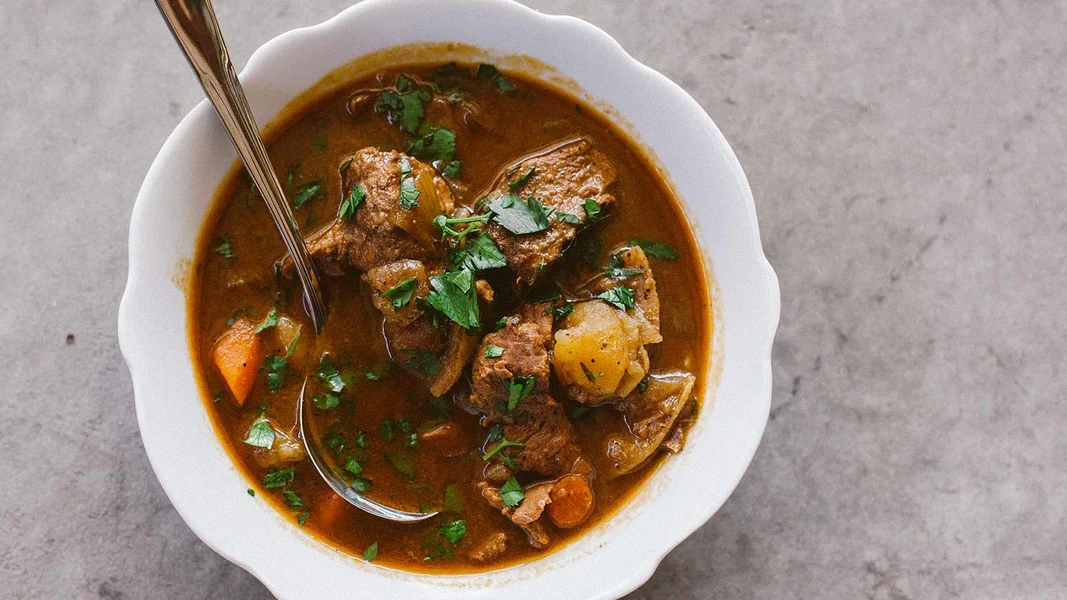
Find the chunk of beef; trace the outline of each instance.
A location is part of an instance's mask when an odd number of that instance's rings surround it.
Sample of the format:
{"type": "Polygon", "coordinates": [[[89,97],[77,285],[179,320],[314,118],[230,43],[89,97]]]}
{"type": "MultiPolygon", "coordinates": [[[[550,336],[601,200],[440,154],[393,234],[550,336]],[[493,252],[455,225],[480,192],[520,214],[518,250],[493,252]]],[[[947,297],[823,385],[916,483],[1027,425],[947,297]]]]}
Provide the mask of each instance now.
{"type": "Polygon", "coordinates": [[[530,400],[548,392],[550,383],[548,345],[551,339],[538,323],[524,323],[515,318],[513,323],[499,331],[486,335],[482,342],[482,349],[476,355],[472,369],[473,392],[470,401],[494,422],[510,421],[513,417],[501,410],[500,401],[507,402],[510,383],[518,377],[534,377],[534,392],[515,407],[515,411],[522,410],[530,400]],[[486,356],[485,348],[491,345],[502,349],[500,356],[486,356]]]}
{"type": "Polygon", "coordinates": [[[550,502],[551,483],[535,484],[524,489],[526,496],[517,507],[507,507],[503,501],[499,488],[490,486],[483,482],[478,485],[484,499],[493,507],[500,510],[502,514],[526,532],[530,544],[536,548],[545,548],[551,540],[543,522],[539,520],[546,504],[550,502]]]}
{"type": "Polygon", "coordinates": [[[394,151],[384,151],[373,148],[364,148],[341,162],[348,167],[342,170],[342,202],[350,197],[356,185],[364,191],[364,197],[352,218],[338,218],[330,225],[311,236],[307,241],[309,250],[318,267],[326,274],[338,275],[351,268],[365,271],[377,266],[403,259],[440,260],[443,252],[432,221],[438,214],[451,214],[455,202],[446,182],[436,174],[431,166],[394,151]],[[410,178],[419,193],[416,207],[406,208],[400,204],[402,180],[410,178]],[[403,174],[405,160],[410,167],[410,173],[403,174]]]}
{"type": "Polygon", "coordinates": [[[498,531],[488,535],[478,543],[468,554],[471,560],[478,562],[487,562],[496,559],[503,555],[507,548],[508,534],[502,531],[498,531]]]}
{"type": "Polygon", "coordinates": [[[591,141],[577,138],[511,164],[486,197],[493,199],[509,193],[519,194],[522,198],[537,197],[546,209],[554,211],[549,220],[549,229],[533,234],[514,234],[495,222],[488,224],[487,231],[507,259],[509,266],[523,285],[532,285],[544,269],[556,261],[581,228],[591,221],[585,209],[585,200],[590,199],[601,207],[613,203],[615,198],[605,190],[615,181],[616,172],[606,157],[592,146],[591,141]],[[508,186],[532,170],[533,174],[513,190],[508,186]],[[564,221],[560,215],[572,215],[566,218],[576,223],[564,221]]]}
{"type": "Polygon", "coordinates": [[[501,452],[514,461],[518,471],[530,471],[549,476],[556,476],[567,473],[592,475],[592,465],[582,454],[576,442],[574,430],[562,406],[547,394],[527,399],[513,423],[504,426],[504,436],[509,440],[522,442],[523,448],[510,447],[501,452]]]}

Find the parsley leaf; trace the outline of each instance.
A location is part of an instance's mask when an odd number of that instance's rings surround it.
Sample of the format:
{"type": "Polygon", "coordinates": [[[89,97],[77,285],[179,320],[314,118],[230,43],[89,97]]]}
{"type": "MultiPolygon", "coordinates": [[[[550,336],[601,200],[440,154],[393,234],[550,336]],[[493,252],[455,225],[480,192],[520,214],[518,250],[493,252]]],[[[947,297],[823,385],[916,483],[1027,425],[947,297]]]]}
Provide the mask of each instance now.
{"type": "Polygon", "coordinates": [[[457,486],[454,484],[450,484],[445,488],[444,495],[444,509],[453,512],[462,512],[463,507],[462,500],[457,490],[457,486]]]}
{"type": "Polygon", "coordinates": [[[324,353],[321,358],[319,368],[318,366],[317,375],[321,383],[330,391],[339,393],[344,389],[345,385],[343,380],[336,367],[330,358],[329,353],[324,353]]]}
{"type": "Polygon", "coordinates": [[[312,402],[315,407],[324,410],[330,410],[337,407],[340,402],[340,396],[335,393],[327,391],[320,395],[314,395],[312,398],[312,402]]]}
{"type": "Polygon", "coordinates": [[[286,489],[284,492],[284,497],[287,505],[294,508],[305,508],[306,506],[305,502],[300,497],[297,493],[290,489],[286,489]]]}
{"type": "Polygon", "coordinates": [[[395,436],[395,420],[391,419],[385,419],[382,423],[379,429],[379,435],[386,441],[392,441],[395,436]]]}
{"type": "Polygon", "coordinates": [[[508,381],[508,390],[507,411],[512,411],[520,401],[530,395],[534,389],[536,382],[534,377],[530,376],[516,376],[508,381]]]}
{"type": "Polygon", "coordinates": [[[299,190],[293,198],[292,205],[294,209],[299,209],[308,202],[316,198],[325,196],[322,181],[316,181],[305,185],[299,190]]]}
{"type": "Polygon", "coordinates": [[[486,358],[497,358],[503,356],[504,348],[494,345],[490,344],[486,346],[484,354],[486,358]]]}
{"type": "Polygon", "coordinates": [[[602,208],[596,201],[591,198],[586,198],[583,204],[583,208],[591,223],[595,223],[603,219],[605,215],[602,214],[602,208]]]}
{"type": "Polygon", "coordinates": [[[452,268],[456,270],[465,269],[476,272],[489,270],[506,266],[508,261],[491,237],[483,234],[468,241],[466,248],[452,254],[452,268]]]}
{"type": "Polygon", "coordinates": [[[495,221],[509,231],[515,234],[528,234],[540,232],[549,228],[548,216],[550,211],[546,210],[538,199],[531,197],[526,201],[514,194],[508,194],[491,201],[487,207],[495,214],[495,221]]]}
{"type": "Polygon", "coordinates": [[[550,309],[556,321],[563,321],[572,313],[574,309],[573,305],[569,304],[566,304],[561,306],[550,309]]]}
{"type": "Polygon", "coordinates": [[[250,497],[255,497],[255,490],[251,488],[248,488],[246,491],[250,497]]]}
{"type": "Polygon", "coordinates": [[[233,251],[232,246],[228,238],[223,238],[223,242],[218,246],[215,249],[216,252],[223,257],[228,259],[233,258],[234,254],[233,251]]]}
{"type": "Polygon", "coordinates": [[[419,191],[415,185],[415,181],[410,175],[412,168],[409,160],[406,156],[402,156],[400,160],[401,170],[401,187],[398,203],[405,209],[410,211],[419,206],[418,200],[420,195],[419,191]]]}
{"type": "Polygon", "coordinates": [[[345,437],[343,433],[335,432],[327,436],[324,440],[323,444],[326,448],[339,451],[344,449],[345,443],[345,437]]]}
{"type": "Polygon", "coordinates": [[[628,244],[641,247],[646,255],[664,260],[675,261],[679,259],[680,255],[670,246],[664,243],[639,238],[635,238],[628,241],[628,244]]]}
{"type": "Polygon", "coordinates": [[[460,161],[456,160],[453,160],[442,167],[441,172],[441,176],[452,179],[457,179],[461,177],[462,166],[460,161]]]}
{"type": "Polygon", "coordinates": [[[515,91],[517,88],[504,77],[495,66],[483,63],[478,66],[476,73],[476,78],[488,80],[494,82],[500,92],[508,92],[515,91]]]}
{"type": "Polygon", "coordinates": [[[254,333],[258,334],[267,329],[276,325],[277,325],[279,318],[279,314],[277,309],[272,309],[265,319],[255,328],[254,333]]]}
{"type": "Polygon", "coordinates": [[[416,158],[430,162],[441,161],[452,161],[454,157],[456,137],[455,133],[449,129],[435,126],[424,126],[422,130],[425,134],[409,143],[406,149],[407,153],[416,158]]]}
{"type": "Polygon", "coordinates": [[[276,435],[267,418],[261,414],[253,423],[250,428],[246,437],[243,442],[251,446],[268,449],[272,448],[276,438],[276,435]]]}
{"type": "Polygon", "coordinates": [[[649,378],[647,375],[638,383],[637,389],[640,394],[644,394],[648,387],[649,383],[649,378]]]}
{"type": "Polygon", "coordinates": [[[356,478],[351,482],[350,487],[358,492],[362,493],[366,493],[370,491],[371,487],[371,482],[368,480],[360,478],[356,478]]]}
{"type": "Polygon", "coordinates": [[[383,296],[391,300],[394,310],[399,310],[405,306],[410,302],[418,283],[417,279],[413,277],[406,280],[392,288],[382,293],[383,296]]]}
{"type": "Polygon", "coordinates": [[[634,308],[634,292],[631,288],[624,286],[617,286],[606,291],[598,295],[597,298],[605,301],[624,311],[629,308],[634,308]]]}
{"type": "Polygon", "coordinates": [[[348,197],[344,200],[339,208],[338,217],[346,220],[350,220],[354,219],[356,210],[363,201],[365,197],[365,190],[357,184],[354,184],[348,197]]]}
{"type": "Polygon", "coordinates": [[[367,547],[363,553],[363,558],[369,562],[375,560],[377,556],[378,552],[378,543],[374,542],[368,547],[367,547]]]}
{"type": "Polygon", "coordinates": [[[555,217],[559,220],[569,224],[579,226],[583,224],[581,218],[576,215],[564,212],[557,212],[555,217]]]}
{"type": "Polygon", "coordinates": [[[464,520],[457,520],[440,527],[439,530],[446,539],[453,544],[456,544],[466,535],[467,531],[466,525],[464,520]]]}
{"type": "Polygon", "coordinates": [[[617,255],[612,255],[609,259],[608,265],[604,272],[607,277],[616,280],[624,280],[643,273],[643,269],[633,268],[628,268],[624,267],[622,262],[617,255]]]}
{"type": "Polygon", "coordinates": [[[433,276],[429,279],[433,290],[426,298],[426,304],[437,310],[453,321],[469,330],[477,329],[480,325],[477,294],[474,284],[473,274],[468,268],[433,276]]]}
{"type": "Polygon", "coordinates": [[[432,375],[438,373],[441,369],[441,362],[437,355],[427,351],[419,349],[403,349],[399,352],[411,357],[404,361],[407,366],[424,375],[432,375]]]}
{"type": "Polygon", "coordinates": [[[415,461],[413,456],[404,452],[403,454],[385,454],[384,459],[401,474],[409,480],[415,478],[415,461]]]}
{"type": "Polygon", "coordinates": [[[276,392],[284,386],[287,377],[288,365],[286,360],[283,356],[272,355],[266,359],[263,369],[267,370],[267,381],[268,387],[272,393],[276,392]]]}
{"type": "Polygon", "coordinates": [[[507,481],[500,489],[501,496],[505,505],[512,508],[519,505],[525,496],[515,477],[511,477],[507,481]]]}
{"type": "Polygon", "coordinates": [[[361,465],[355,458],[350,456],[347,459],[344,467],[346,471],[354,476],[357,476],[361,474],[363,470],[361,465]]]}
{"type": "Polygon", "coordinates": [[[344,161],[341,165],[339,170],[342,175],[347,172],[355,159],[351,157],[344,161]]]}
{"type": "Polygon", "coordinates": [[[297,522],[298,526],[302,527],[310,516],[310,511],[306,511],[297,516],[297,522]]]}
{"type": "Polygon", "coordinates": [[[508,184],[509,190],[513,191],[527,182],[528,179],[533,176],[536,172],[536,167],[531,167],[527,172],[514,181],[508,184]]]}
{"type": "Polygon", "coordinates": [[[272,489],[281,488],[291,484],[295,476],[295,467],[290,467],[270,472],[264,476],[262,483],[266,489],[272,489]]]}
{"type": "Polygon", "coordinates": [[[507,439],[502,437],[500,443],[490,450],[483,454],[483,461],[487,461],[502,450],[509,447],[525,448],[524,444],[520,442],[507,439]]]}

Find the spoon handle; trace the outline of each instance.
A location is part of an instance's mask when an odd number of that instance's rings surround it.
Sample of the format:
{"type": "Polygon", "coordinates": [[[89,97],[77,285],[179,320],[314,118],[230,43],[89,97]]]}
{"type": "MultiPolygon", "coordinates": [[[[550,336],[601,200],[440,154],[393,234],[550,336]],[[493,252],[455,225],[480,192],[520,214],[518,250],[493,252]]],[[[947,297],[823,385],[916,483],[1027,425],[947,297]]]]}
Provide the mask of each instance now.
{"type": "Polygon", "coordinates": [[[229,56],[210,0],[156,0],[157,5],[178,44],[198,77],[207,96],[215,108],[236,149],[266,205],[289,253],[303,289],[304,303],[316,331],[320,332],[325,322],[325,310],[317,274],[277,176],[271,164],[257,125],[229,56]]]}

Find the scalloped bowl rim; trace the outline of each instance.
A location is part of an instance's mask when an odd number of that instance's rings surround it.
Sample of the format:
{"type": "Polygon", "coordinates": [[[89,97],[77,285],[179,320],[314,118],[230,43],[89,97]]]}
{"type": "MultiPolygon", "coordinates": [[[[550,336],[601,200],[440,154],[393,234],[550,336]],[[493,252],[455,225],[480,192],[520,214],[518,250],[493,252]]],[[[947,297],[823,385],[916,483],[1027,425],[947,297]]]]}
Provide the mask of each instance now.
{"type": "Polygon", "coordinates": [[[256,115],[277,114],[288,102],[356,54],[323,67],[322,50],[351,32],[380,37],[390,30],[390,16],[409,15],[402,34],[424,37],[401,42],[454,41],[499,53],[530,55],[555,67],[579,84],[593,103],[607,104],[657,160],[685,205],[704,254],[715,302],[715,338],[719,375],[685,452],[668,460],[619,513],[561,549],[533,561],[490,572],[447,576],[409,573],[366,564],[308,538],[259,499],[234,500],[241,488],[216,489],[244,479],[220,444],[203,408],[188,355],[185,363],[172,359],[188,352],[183,289],[175,283],[194,256],[196,238],[215,188],[235,157],[210,105],[204,99],[180,122],[157,155],[138,194],[131,218],[127,287],[119,309],[119,342],[133,380],[138,420],[146,453],[167,496],[194,533],[215,551],[254,575],[280,598],[316,597],[359,590],[380,592],[391,598],[471,598],[496,596],[505,588],[510,597],[620,598],[649,579],[666,554],[712,517],[734,490],[752,459],[767,422],[771,397],[771,348],[780,313],[779,283],[762,250],[752,194],[739,162],[720,131],[696,101],[668,78],[632,58],[610,35],[577,17],[546,15],[509,0],[455,0],[446,4],[423,0],[364,0],[320,24],[286,32],[262,45],[251,57],[240,76],[256,115]],[[671,120],[667,121],[624,93],[640,88],[671,120]],[[230,465],[193,477],[189,457],[216,465],[221,457],[230,465]],[[288,70],[292,83],[280,85],[274,72],[288,70]],[[534,34],[552,44],[528,46],[534,34]],[[193,241],[181,228],[195,222],[193,241]],[[692,148],[690,158],[673,146],[692,148]],[[707,190],[717,190],[721,197],[706,198],[707,190]],[[493,32],[473,26],[491,22],[493,32]],[[207,183],[190,177],[210,173],[207,183]],[[219,494],[218,498],[203,498],[205,490],[219,494]]]}

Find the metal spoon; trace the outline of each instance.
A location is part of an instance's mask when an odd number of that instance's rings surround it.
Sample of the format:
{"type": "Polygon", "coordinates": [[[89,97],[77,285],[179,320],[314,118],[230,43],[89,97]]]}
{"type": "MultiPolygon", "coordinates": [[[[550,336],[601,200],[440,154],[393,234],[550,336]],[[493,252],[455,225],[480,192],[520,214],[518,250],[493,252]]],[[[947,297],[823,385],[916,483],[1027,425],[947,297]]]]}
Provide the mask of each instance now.
{"type": "Polygon", "coordinates": [[[291,212],[280,183],[271,164],[257,125],[230,59],[210,0],[155,0],[173,35],[199,79],[208,98],[216,110],[247,170],[264,201],[291,257],[302,287],[304,303],[316,332],[321,332],[326,316],[318,277],[304,241],[291,212]]]}
{"type": "Polygon", "coordinates": [[[333,472],[317,454],[318,450],[317,445],[309,442],[308,433],[305,423],[305,394],[307,381],[306,378],[300,392],[297,407],[297,418],[300,435],[304,442],[307,454],[315,468],[332,490],[353,505],[372,515],[397,522],[417,522],[436,516],[438,512],[423,513],[403,511],[385,506],[366,497],[356,491],[333,472]]]}

